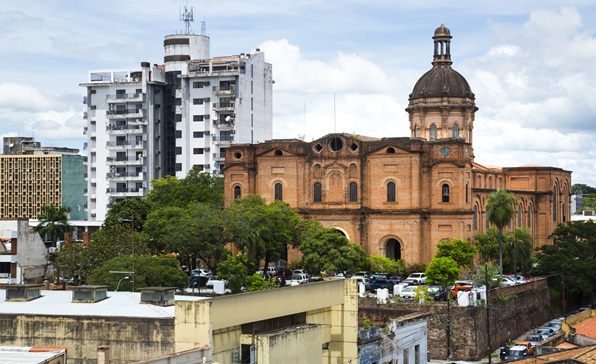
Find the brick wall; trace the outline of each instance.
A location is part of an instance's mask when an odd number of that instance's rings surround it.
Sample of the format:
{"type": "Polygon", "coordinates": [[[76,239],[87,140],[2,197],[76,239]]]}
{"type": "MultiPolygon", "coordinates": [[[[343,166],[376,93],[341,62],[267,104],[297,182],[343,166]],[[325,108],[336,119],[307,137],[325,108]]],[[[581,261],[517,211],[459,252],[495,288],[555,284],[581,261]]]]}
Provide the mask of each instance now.
{"type": "MultiPolygon", "coordinates": [[[[531,329],[542,324],[550,319],[550,308],[549,293],[546,279],[541,279],[521,285],[496,289],[491,291],[489,297],[490,332],[491,348],[495,350],[510,338],[514,339],[531,329]]],[[[440,302],[431,302],[423,304],[398,302],[381,305],[377,304],[375,298],[360,298],[359,305],[359,323],[365,318],[369,318],[374,322],[383,322],[388,318],[394,318],[413,311],[432,313],[428,320],[428,346],[432,359],[442,360],[447,358],[447,330],[448,308],[446,303],[440,302]]],[[[451,327],[451,348],[452,360],[478,360],[488,355],[486,312],[485,307],[459,307],[451,303],[450,311],[451,327]]]]}

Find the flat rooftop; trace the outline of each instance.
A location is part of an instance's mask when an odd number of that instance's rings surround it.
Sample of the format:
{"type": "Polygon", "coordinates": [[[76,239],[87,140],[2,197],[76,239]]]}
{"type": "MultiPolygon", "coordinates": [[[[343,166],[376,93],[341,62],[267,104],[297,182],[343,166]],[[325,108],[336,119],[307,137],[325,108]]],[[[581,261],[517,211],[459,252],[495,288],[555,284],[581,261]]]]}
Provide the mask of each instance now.
{"type": "MultiPolygon", "coordinates": [[[[72,291],[41,290],[42,297],[26,302],[6,302],[6,289],[0,289],[0,314],[14,314],[60,316],[85,316],[108,317],[169,318],[175,318],[175,306],[162,307],[149,304],[140,303],[141,292],[117,292],[107,291],[108,298],[95,303],[72,303],[72,291]]],[[[193,301],[210,299],[209,297],[189,296],[176,295],[174,300],[193,301]]]]}

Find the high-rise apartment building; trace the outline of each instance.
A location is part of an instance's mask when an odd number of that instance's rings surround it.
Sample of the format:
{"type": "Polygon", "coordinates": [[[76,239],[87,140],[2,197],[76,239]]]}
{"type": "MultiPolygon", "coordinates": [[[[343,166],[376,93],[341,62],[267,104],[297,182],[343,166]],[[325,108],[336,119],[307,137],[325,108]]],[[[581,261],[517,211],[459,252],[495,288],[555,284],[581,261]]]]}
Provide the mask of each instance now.
{"type": "Polygon", "coordinates": [[[153,179],[171,175],[182,179],[193,167],[220,176],[223,172],[225,148],[233,143],[254,143],[272,139],[272,66],[264,60],[264,53],[259,51],[223,57],[210,57],[210,39],[203,30],[201,35],[190,34],[187,20],[186,30],[181,34],[169,35],[164,38],[164,65],[142,63],[140,69],[91,71],[88,81],[80,85],[87,89],[85,118],[89,121],[85,131],[88,137],[88,211],[90,220],[103,220],[110,206],[120,200],[145,196],[153,179]]]}
{"type": "Polygon", "coordinates": [[[0,219],[36,219],[41,211],[42,206],[51,204],[71,208],[69,218],[73,220],[84,220],[88,217],[85,208],[86,201],[85,194],[86,185],[85,180],[86,169],[85,164],[86,157],[78,155],[79,149],[43,147],[31,138],[11,137],[4,139],[4,154],[0,156],[0,219]]]}

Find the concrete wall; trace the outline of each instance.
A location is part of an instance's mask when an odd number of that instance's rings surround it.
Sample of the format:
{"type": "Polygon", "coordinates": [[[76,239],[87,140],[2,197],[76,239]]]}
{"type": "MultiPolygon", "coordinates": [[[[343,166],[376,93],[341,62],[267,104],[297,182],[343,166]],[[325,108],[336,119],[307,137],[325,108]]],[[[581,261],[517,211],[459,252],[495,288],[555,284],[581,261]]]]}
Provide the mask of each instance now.
{"type": "Polygon", "coordinates": [[[48,263],[47,259],[48,251],[39,234],[29,229],[28,220],[18,220],[17,224],[18,228],[17,247],[18,263],[22,269],[23,275],[24,283],[42,283],[44,279],[45,269],[48,263]]]}
{"type": "Polygon", "coordinates": [[[237,349],[243,344],[242,325],[264,321],[274,318],[302,314],[306,314],[306,324],[319,325],[321,344],[328,343],[328,349],[319,358],[325,363],[345,362],[350,359],[355,361],[357,357],[356,334],[358,307],[356,284],[354,280],[335,280],[286,288],[219,297],[201,301],[177,301],[175,326],[176,344],[175,351],[183,351],[197,346],[211,344],[213,348],[213,360],[223,364],[231,362],[232,350],[237,349]],[[213,342],[208,342],[212,332],[213,342]]]}
{"type": "Polygon", "coordinates": [[[47,346],[51,347],[60,346],[68,348],[68,364],[97,364],[97,347],[107,345],[110,349],[110,364],[130,363],[174,353],[174,319],[136,318],[87,317],[60,317],[48,315],[18,315],[2,314],[0,318],[0,345],[7,346],[47,346]]]}
{"type": "MultiPolygon", "coordinates": [[[[549,293],[546,278],[522,285],[501,288],[490,291],[490,345],[494,350],[509,339],[513,339],[534,327],[539,326],[550,319],[550,310],[549,293]]],[[[442,360],[447,358],[447,327],[448,309],[445,303],[433,302],[421,304],[397,302],[384,305],[377,304],[375,298],[361,298],[359,302],[359,315],[361,320],[365,317],[372,318],[374,322],[386,322],[392,317],[396,317],[408,310],[413,311],[431,313],[428,323],[428,346],[432,359],[442,360]]],[[[459,307],[452,304],[450,308],[451,330],[451,348],[452,360],[479,360],[488,354],[486,311],[485,307],[459,307]]]]}

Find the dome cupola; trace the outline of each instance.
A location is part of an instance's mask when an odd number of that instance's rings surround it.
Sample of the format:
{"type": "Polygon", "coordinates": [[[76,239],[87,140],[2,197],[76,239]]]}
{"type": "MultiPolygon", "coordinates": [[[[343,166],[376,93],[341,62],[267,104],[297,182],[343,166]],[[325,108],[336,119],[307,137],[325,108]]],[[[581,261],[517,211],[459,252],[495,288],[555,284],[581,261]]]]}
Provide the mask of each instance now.
{"type": "Polygon", "coordinates": [[[442,24],[435,30],[433,38],[434,50],[432,68],[420,77],[409,96],[409,104],[406,110],[410,115],[410,124],[412,137],[426,139],[431,141],[439,139],[452,138],[464,138],[468,143],[472,143],[472,132],[474,116],[476,110],[475,97],[466,79],[459,73],[452,68],[451,51],[451,31],[442,24]]]}

